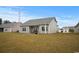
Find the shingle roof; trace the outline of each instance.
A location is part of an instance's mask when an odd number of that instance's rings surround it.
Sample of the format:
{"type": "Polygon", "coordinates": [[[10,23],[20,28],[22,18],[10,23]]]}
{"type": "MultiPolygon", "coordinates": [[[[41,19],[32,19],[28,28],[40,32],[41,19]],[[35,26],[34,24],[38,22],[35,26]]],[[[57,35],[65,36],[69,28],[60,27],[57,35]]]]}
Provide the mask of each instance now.
{"type": "Polygon", "coordinates": [[[23,24],[22,25],[22,26],[26,26],[37,25],[44,24],[48,24],[53,20],[55,20],[57,22],[55,17],[47,17],[49,18],[44,18],[36,19],[32,19],[28,21],[23,24]]]}
{"type": "MultiPolygon", "coordinates": [[[[16,26],[18,23],[19,25],[19,22],[14,22],[16,23],[12,23],[2,24],[1,23],[0,28],[8,28],[16,26]]],[[[20,23],[20,24],[21,24],[22,23],[20,23]]]]}
{"type": "Polygon", "coordinates": [[[79,26],[79,21],[78,23],[75,27],[79,26]]]}

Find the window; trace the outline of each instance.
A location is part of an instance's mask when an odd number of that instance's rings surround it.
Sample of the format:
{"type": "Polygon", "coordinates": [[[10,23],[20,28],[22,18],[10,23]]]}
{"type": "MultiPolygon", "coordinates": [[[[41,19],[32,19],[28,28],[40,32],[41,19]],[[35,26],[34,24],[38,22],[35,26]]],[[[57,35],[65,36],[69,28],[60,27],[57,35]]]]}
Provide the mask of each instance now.
{"type": "Polygon", "coordinates": [[[26,28],[22,28],[22,31],[26,31],[26,28]]]}
{"type": "Polygon", "coordinates": [[[45,29],[46,28],[42,27],[42,31],[45,31],[45,29]]]}
{"type": "Polygon", "coordinates": [[[46,31],[48,31],[48,25],[46,28],[46,31]]]}

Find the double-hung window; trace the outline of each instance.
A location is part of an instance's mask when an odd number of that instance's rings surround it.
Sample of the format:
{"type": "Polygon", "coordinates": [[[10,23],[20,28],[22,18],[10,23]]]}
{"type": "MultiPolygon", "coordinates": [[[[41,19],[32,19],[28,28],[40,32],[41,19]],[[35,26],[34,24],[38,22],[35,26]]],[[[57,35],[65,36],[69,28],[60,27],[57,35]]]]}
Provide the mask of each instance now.
{"type": "Polygon", "coordinates": [[[45,27],[42,27],[42,31],[45,31],[45,27]]]}
{"type": "Polygon", "coordinates": [[[26,28],[22,28],[22,31],[26,31],[26,28]]]}

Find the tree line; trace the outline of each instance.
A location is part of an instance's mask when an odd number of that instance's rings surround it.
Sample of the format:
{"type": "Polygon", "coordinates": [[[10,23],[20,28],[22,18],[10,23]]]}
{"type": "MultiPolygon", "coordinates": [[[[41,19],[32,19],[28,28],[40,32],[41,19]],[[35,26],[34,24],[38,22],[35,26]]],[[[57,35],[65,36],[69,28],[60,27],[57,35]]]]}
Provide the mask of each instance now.
{"type": "Polygon", "coordinates": [[[12,23],[8,20],[4,20],[4,22],[1,17],[0,19],[0,26],[1,24],[12,23]]]}

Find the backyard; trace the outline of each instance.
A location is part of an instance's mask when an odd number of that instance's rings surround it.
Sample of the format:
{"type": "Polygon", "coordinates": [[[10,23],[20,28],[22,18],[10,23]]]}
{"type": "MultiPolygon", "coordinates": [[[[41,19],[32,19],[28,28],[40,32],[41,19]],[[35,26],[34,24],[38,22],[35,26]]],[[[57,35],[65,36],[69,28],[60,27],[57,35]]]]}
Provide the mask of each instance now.
{"type": "Polygon", "coordinates": [[[6,53],[48,53],[61,52],[61,53],[64,52],[74,52],[72,53],[76,52],[79,52],[79,33],[63,33],[49,34],[30,34],[16,33],[6,33],[0,32],[0,52],[3,53],[3,52],[6,53]]]}

